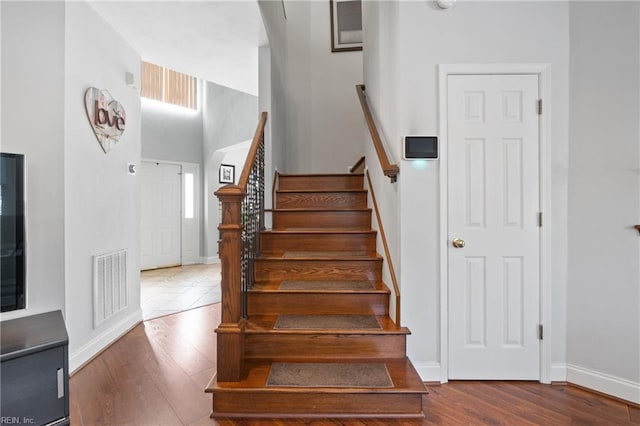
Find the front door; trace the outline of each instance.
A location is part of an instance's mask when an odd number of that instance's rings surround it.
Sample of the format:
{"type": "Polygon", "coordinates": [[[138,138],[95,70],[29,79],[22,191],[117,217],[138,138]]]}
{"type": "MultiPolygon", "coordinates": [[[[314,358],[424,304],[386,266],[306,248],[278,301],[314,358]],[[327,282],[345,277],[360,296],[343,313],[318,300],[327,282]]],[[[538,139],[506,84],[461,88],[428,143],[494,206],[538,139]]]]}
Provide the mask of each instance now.
{"type": "Polygon", "coordinates": [[[181,195],[181,166],[177,165],[152,162],[142,162],[139,172],[141,181],[141,270],[171,266],[181,265],[181,208],[182,204],[181,195]]]}
{"type": "Polygon", "coordinates": [[[538,75],[450,75],[447,80],[448,174],[448,203],[449,379],[539,379],[539,342],[538,338],[540,270],[539,185],[539,156],[538,75]]]}

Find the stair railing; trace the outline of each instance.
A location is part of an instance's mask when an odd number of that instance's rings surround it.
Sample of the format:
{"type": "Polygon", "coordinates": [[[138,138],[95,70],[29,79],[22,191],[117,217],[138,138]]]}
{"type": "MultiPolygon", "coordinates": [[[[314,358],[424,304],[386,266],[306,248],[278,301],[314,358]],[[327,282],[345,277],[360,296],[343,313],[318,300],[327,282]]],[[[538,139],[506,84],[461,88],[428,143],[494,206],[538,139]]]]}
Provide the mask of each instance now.
{"type": "Polygon", "coordinates": [[[365,93],[365,85],[356,85],[356,89],[366,121],[379,161],[385,176],[389,177],[392,183],[397,182],[397,176],[399,172],[399,168],[397,164],[392,164],[388,157],[379,133],[365,93]]]}
{"type": "Polygon", "coordinates": [[[244,354],[244,330],[247,317],[247,293],[254,283],[254,261],[259,253],[259,234],[264,228],[264,185],[265,181],[264,166],[264,131],[267,119],[267,112],[262,112],[245,162],[237,184],[224,186],[214,193],[220,201],[221,211],[219,254],[221,265],[221,322],[217,329],[217,381],[222,382],[239,382],[242,377],[244,354]]]}
{"type": "Polygon", "coordinates": [[[374,209],[376,220],[380,234],[385,254],[385,258],[388,265],[390,275],[393,287],[393,294],[395,302],[395,322],[399,327],[401,324],[401,304],[399,287],[389,247],[377,202],[372,181],[368,170],[365,170],[365,174],[367,179],[368,188],[370,193],[374,209]]]}

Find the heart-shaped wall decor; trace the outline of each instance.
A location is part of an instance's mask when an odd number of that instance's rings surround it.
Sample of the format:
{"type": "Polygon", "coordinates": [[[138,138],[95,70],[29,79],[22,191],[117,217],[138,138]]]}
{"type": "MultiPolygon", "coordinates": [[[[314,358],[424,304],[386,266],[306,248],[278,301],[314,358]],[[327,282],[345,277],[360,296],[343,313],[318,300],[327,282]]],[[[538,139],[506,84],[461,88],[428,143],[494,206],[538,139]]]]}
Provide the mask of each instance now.
{"type": "Polygon", "coordinates": [[[106,155],[119,141],[120,137],[124,131],[126,123],[126,113],[124,108],[118,101],[114,100],[108,91],[90,87],[85,91],[85,107],[89,121],[101,147],[106,155]]]}

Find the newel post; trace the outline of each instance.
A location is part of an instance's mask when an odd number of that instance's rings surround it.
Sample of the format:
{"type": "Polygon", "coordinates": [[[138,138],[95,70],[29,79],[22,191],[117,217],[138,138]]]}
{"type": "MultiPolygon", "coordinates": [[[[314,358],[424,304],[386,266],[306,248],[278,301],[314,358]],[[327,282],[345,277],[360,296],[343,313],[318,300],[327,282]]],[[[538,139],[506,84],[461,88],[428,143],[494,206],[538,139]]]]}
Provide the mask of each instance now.
{"type": "Polygon", "coordinates": [[[218,190],[215,194],[221,202],[221,222],[218,228],[220,232],[219,253],[221,264],[221,322],[216,330],[217,336],[217,381],[222,382],[236,382],[242,380],[244,353],[244,321],[242,317],[241,260],[241,242],[242,226],[241,215],[242,203],[245,195],[239,186],[227,185],[218,190]]]}

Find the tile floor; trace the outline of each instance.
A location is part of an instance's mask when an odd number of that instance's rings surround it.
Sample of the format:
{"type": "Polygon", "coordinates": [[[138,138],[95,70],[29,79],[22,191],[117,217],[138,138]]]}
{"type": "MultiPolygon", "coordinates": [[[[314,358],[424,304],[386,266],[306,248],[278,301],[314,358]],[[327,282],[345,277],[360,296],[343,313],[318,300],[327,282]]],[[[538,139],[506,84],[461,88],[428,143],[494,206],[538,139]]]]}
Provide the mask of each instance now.
{"type": "Polygon", "coordinates": [[[141,303],[143,314],[143,321],[214,303],[220,302],[221,298],[220,275],[220,264],[214,264],[208,265],[201,264],[159,269],[141,272],[141,303]]]}

